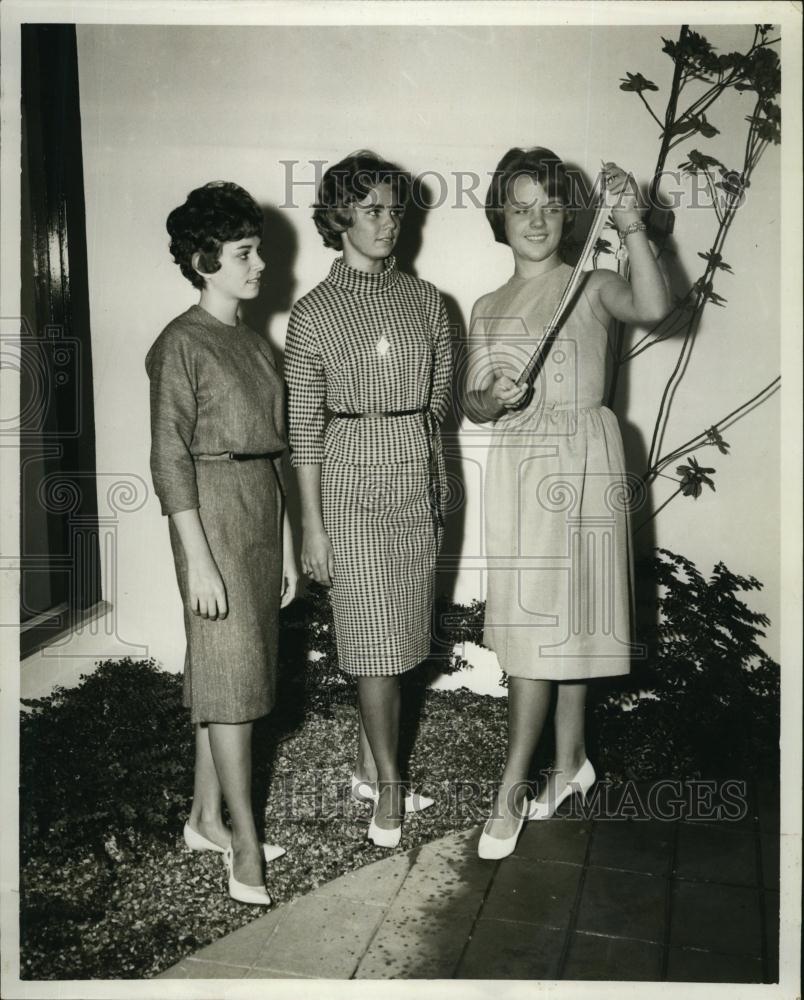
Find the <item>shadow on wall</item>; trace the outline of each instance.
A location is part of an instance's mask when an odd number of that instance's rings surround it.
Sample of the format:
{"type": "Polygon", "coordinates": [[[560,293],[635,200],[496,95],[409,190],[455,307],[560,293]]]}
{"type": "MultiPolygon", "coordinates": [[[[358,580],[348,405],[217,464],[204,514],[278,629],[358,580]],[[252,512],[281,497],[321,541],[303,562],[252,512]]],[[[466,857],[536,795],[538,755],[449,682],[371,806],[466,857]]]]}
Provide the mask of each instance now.
{"type": "MultiPolygon", "coordinates": [[[[262,254],[266,262],[262,291],[258,299],[243,303],[242,310],[245,322],[276,346],[277,338],[272,335],[271,325],[275,315],[287,313],[292,306],[296,284],[294,273],[298,247],[298,239],[295,229],[286,218],[275,207],[262,205],[264,224],[262,236],[262,254]]],[[[274,352],[280,372],[283,372],[284,354],[274,345],[274,352]]]]}
{"type": "MultiPolygon", "coordinates": [[[[266,262],[261,293],[258,299],[242,303],[242,317],[248,325],[268,341],[271,346],[280,375],[284,375],[284,352],[278,345],[272,326],[275,316],[285,314],[291,309],[296,288],[295,265],[298,249],[298,239],[295,228],[277,209],[269,205],[260,205],[264,219],[262,238],[262,254],[266,262]]],[[[284,471],[287,510],[291,525],[296,565],[300,565],[301,529],[301,506],[296,478],[286,457],[284,471]]]]}
{"type": "MultiPolygon", "coordinates": [[[[439,288],[448,315],[453,354],[452,379],[452,403],[441,426],[447,484],[446,495],[443,499],[445,519],[441,552],[455,564],[450,567],[443,566],[437,570],[436,594],[449,597],[453,593],[458,572],[456,556],[460,553],[464,531],[465,505],[465,489],[458,432],[462,416],[455,403],[459,397],[458,381],[461,370],[461,354],[465,341],[465,323],[460,307],[454,298],[439,288]]],[[[395,251],[399,269],[417,276],[415,262],[421,248],[429,206],[434,203],[434,191],[419,178],[414,178],[409,202],[406,208],[404,222],[395,251]]]]}
{"type": "MultiPolygon", "coordinates": [[[[634,594],[635,617],[634,628],[636,643],[642,643],[645,636],[655,636],[658,625],[658,602],[659,596],[654,574],[647,570],[645,563],[652,558],[657,543],[655,514],[658,505],[652,488],[648,487],[640,501],[634,507],[631,517],[631,536],[635,561],[634,594]]],[[[627,472],[633,477],[642,477],[648,468],[648,442],[645,431],[627,418],[634,362],[626,362],[619,367],[614,398],[610,404],[616,413],[621,427],[627,472]]],[[[690,286],[690,276],[682,264],[671,235],[674,220],[672,211],[653,208],[650,219],[668,234],[657,257],[674,300],[687,292],[690,286]]],[[[620,350],[626,354],[646,333],[640,328],[628,327],[620,350]]],[[[638,675],[645,664],[644,658],[636,656],[632,662],[632,672],[638,675]]],[[[667,339],[672,340],[684,334],[680,331],[670,335],[667,339]]],[[[655,401],[658,410],[659,397],[655,401]]]]}

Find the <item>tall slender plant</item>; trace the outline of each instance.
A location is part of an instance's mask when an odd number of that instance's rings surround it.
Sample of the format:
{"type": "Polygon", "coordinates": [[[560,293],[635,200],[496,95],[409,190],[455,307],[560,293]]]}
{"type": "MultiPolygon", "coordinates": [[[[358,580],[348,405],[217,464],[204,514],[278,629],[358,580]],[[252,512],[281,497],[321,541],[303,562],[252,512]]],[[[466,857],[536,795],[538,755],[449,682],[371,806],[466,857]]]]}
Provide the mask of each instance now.
{"type": "MultiPolygon", "coordinates": [[[[726,239],[761,157],[769,145],[781,142],[781,114],[777,101],[782,81],[772,24],[755,24],[752,42],[746,51],[718,54],[707,39],[684,24],[676,41],[664,39],[663,51],[674,61],[674,71],[663,119],[656,114],[647,96],[660,88],[640,73],[627,73],[619,87],[636,95],[659,128],[660,147],[648,192],[650,236],[664,253],[673,229],[673,215],[661,207],[660,187],[670,152],[695,136],[708,140],[720,132],[706,115],[729,90],[754,94],[752,111],[745,119],[747,126],[739,167],[731,167],[694,147],[678,167],[684,174],[702,177],[717,224],[711,247],[697,255],[706,263],[703,271],[676,300],[670,313],[626,350],[625,326],[619,322],[614,329],[614,375],[610,392],[610,401],[616,392],[618,374],[623,367],[657,344],[672,338],[679,340],[678,354],[663,389],[655,420],[643,482],[650,485],[670,465],[688,456],[676,469],[677,489],[652,516],[678,495],[699,496],[704,484],[714,490],[714,468],[701,466],[691,453],[705,446],[715,446],[724,455],[729,447],[721,433],[770,397],[781,385],[779,375],[752,396],[686,442],[664,450],[664,441],[674,395],[684,376],[703,312],[709,303],[722,308],[727,300],[713,289],[718,272],[733,273],[723,254],[726,239]],[[685,104],[691,88],[698,94],[685,104]]],[[[618,254],[618,271],[627,275],[628,259],[618,254]]],[[[600,253],[612,252],[609,244],[601,240],[595,264],[600,253]]]]}

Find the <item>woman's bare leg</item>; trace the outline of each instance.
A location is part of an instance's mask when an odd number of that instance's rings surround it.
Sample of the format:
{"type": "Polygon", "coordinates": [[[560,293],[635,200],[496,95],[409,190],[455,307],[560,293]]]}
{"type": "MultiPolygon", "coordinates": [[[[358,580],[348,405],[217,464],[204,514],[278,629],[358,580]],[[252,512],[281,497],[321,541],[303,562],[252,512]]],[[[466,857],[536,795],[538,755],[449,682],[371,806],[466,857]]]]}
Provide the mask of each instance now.
{"type": "Polygon", "coordinates": [[[373,783],[377,782],[378,774],[377,765],[374,758],[363,721],[358,700],[358,750],[354,773],[357,778],[373,783]]]}
{"type": "Polygon", "coordinates": [[[558,690],[555,719],[556,756],[553,770],[546,783],[537,796],[538,801],[552,803],[564,790],[567,784],[576,774],[586,758],[585,739],[585,715],[587,686],[585,682],[575,682],[567,681],[558,683],[558,690]]]}
{"type": "Polygon", "coordinates": [[[230,841],[230,832],[223,822],[221,811],[222,793],[210,746],[208,726],[197,723],[195,727],[195,761],[193,802],[188,820],[191,828],[219,846],[226,847],[230,841]]]}
{"type": "Polygon", "coordinates": [[[251,801],[251,752],[252,722],[237,724],[209,723],[209,741],[216,772],[232,822],[231,842],[233,850],[233,865],[235,879],[248,885],[263,885],[262,853],[258,842],[251,801]]]}
{"type": "Polygon", "coordinates": [[[393,829],[401,824],[404,799],[398,762],[400,695],[399,679],[395,676],[358,677],[357,682],[360,707],[360,715],[377,769],[379,798],[375,811],[375,823],[382,829],[393,829]]]}
{"type": "Polygon", "coordinates": [[[508,676],[508,745],[507,758],[492,810],[492,817],[484,828],[490,836],[503,839],[510,837],[515,833],[526,792],[526,784],[533,756],[541,735],[551,700],[551,681],[508,676]]]}

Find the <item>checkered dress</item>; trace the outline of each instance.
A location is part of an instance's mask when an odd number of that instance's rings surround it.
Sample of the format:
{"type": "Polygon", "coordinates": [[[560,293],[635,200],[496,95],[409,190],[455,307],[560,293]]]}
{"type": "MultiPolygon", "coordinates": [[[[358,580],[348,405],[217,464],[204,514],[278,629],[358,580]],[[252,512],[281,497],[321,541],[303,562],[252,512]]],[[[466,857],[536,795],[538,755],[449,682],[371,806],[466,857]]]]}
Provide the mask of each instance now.
{"type": "Polygon", "coordinates": [[[286,343],[285,372],[289,389],[289,435],[292,465],[322,464],[322,518],[334,549],[335,569],[331,594],[340,667],[352,675],[375,676],[402,674],[425,659],[430,650],[433,580],[440,530],[431,505],[431,479],[436,478],[438,495],[443,497],[444,469],[438,426],[448,409],[451,375],[449,328],[443,302],[433,285],[398,271],[392,257],[381,274],[369,274],[349,267],[338,257],[327,278],[298,301],[291,312],[286,343]],[[376,414],[428,408],[432,416],[430,433],[424,414],[327,420],[328,413],[376,414]],[[430,455],[434,455],[435,475],[431,475],[430,455]]]}

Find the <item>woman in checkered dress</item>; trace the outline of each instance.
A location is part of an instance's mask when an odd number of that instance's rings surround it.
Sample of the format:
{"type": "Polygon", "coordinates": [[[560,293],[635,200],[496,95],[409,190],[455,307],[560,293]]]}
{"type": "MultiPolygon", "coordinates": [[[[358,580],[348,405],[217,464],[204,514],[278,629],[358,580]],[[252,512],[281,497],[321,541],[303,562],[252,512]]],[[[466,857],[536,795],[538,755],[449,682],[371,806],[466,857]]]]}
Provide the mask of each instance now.
{"type": "MultiPolygon", "coordinates": [[[[438,427],[448,408],[451,368],[448,324],[443,302],[433,285],[398,271],[393,256],[410,183],[407,173],[369,153],[360,151],[332,167],[322,178],[313,220],[326,245],[344,253],[333,262],[329,275],[292,307],[286,344],[286,375],[289,391],[291,461],[298,471],[303,511],[302,568],[319,583],[330,586],[340,667],[358,679],[360,750],[355,779],[377,803],[368,836],[376,843],[394,847],[399,840],[404,800],[398,765],[399,676],[426,659],[430,649],[433,578],[440,536],[443,463],[438,427]]],[[[409,795],[406,808],[416,808],[409,795]]]]}

